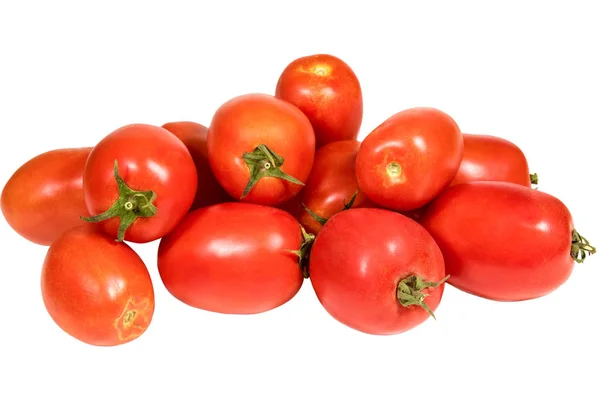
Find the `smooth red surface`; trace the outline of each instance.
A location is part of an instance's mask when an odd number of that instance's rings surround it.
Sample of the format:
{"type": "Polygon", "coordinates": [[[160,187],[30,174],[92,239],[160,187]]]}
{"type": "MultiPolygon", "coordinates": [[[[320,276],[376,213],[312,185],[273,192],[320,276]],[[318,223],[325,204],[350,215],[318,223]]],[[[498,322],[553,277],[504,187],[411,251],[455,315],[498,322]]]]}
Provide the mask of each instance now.
{"type": "Polygon", "coordinates": [[[207,137],[208,128],[201,124],[189,121],[178,121],[165,124],[161,126],[177,136],[187,147],[194,161],[198,177],[198,186],[195,199],[191,209],[195,209],[206,206],[225,202],[232,200],[227,193],[220,185],[216,179],[212,171],[208,160],[207,137]]]}
{"type": "MultiPolygon", "coordinates": [[[[445,277],[443,255],[432,238],[423,227],[409,218],[391,211],[371,208],[349,209],[333,216],[322,229],[313,245],[309,265],[310,279],[320,302],[335,319],[346,325],[363,332],[373,334],[396,334],[412,329],[431,316],[420,306],[405,307],[398,302],[396,295],[398,282],[409,275],[417,274],[427,281],[439,281],[445,277]]],[[[437,287],[422,290],[429,295],[425,301],[432,311],[436,310],[442,297],[444,284],[437,287]]]]}
{"type": "Polygon", "coordinates": [[[430,204],[420,222],[435,238],[445,257],[447,274],[451,274],[448,282],[464,291],[493,300],[512,301],[524,300],[543,296],[555,290],[569,278],[574,264],[570,254],[573,223],[568,209],[560,200],[543,192],[512,183],[500,182],[473,182],[455,186],[446,191],[430,204]]]}
{"type": "Polygon", "coordinates": [[[85,224],[80,217],[88,215],[83,192],[83,172],[87,158],[91,150],[91,146],[86,148],[71,148],[51,150],[32,158],[16,170],[3,188],[1,198],[1,209],[6,220],[13,230],[26,239],[40,245],[49,245],[67,230],[85,224]]]}
{"type": "Polygon", "coordinates": [[[247,94],[233,98],[222,105],[214,114],[208,133],[208,154],[211,167],[219,183],[234,199],[246,202],[274,206],[288,201],[300,191],[303,186],[278,178],[268,177],[260,180],[245,198],[241,197],[250,177],[250,171],[242,157],[244,153],[251,152],[262,143],[285,159],[281,170],[304,183],[308,178],[313,164],[315,149],[315,138],[313,129],[307,117],[297,108],[287,102],[265,94],[247,94]]]}
{"type": "Polygon", "coordinates": [[[356,170],[359,187],[372,201],[388,209],[399,211],[410,211],[424,206],[449,185],[458,170],[463,154],[463,139],[461,131],[454,120],[447,114],[437,109],[420,107],[402,111],[389,118],[368,135],[363,141],[357,156],[356,170]],[[399,167],[399,173],[395,176],[389,175],[388,166],[395,162],[399,167]]]}
{"type": "MultiPolygon", "coordinates": [[[[91,152],[85,167],[83,183],[85,199],[89,213],[93,215],[100,214],[109,208],[119,197],[118,187],[113,174],[114,160],[118,160],[119,174],[131,189],[143,191],[152,190],[157,194],[154,204],[158,210],[153,217],[139,218],[126,231],[125,240],[140,243],[148,242],[161,238],[173,229],[189,210],[195,198],[198,181],[197,174],[192,157],[183,142],[170,132],[162,127],[144,124],[133,124],[119,128],[102,139],[91,152]]],[[[99,223],[107,234],[116,238],[119,224],[119,218],[113,218],[99,223]]]]}
{"type": "Polygon", "coordinates": [[[530,174],[527,160],[521,149],[513,143],[503,138],[487,135],[463,134],[464,142],[464,148],[463,157],[458,171],[450,186],[473,181],[500,181],[511,182],[525,186],[531,187],[530,174]]]}
{"type": "Polygon", "coordinates": [[[357,139],[363,116],[363,103],[361,86],[357,77],[349,65],[342,60],[334,56],[326,54],[316,54],[299,58],[290,63],[281,74],[276,87],[276,96],[297,106],[309,119],[315,131],[317,147],[337,141],[357,139]]]}
{"type": "Polygon", "coordinates": [[[164,285],[173,296],[184,303],[197,308],[228,314],[253,314],[268,311],[285,303],[295,296],[304,281],[296,255],[290,252],[300,248],[301,232],[298,222],[288,213],[276,208],[239,202],[231,202],[199,209],[191,212],[175,230],[161,241],[158,254],[158,269],[164,285]]]}
{"type": "Polygon", "coordinates": [[[150,325],[154,310],[154,290],[149,273],[141,258],[125,243],[116,241],[93,226],[85,226],[68,231],[55,241],[49,248],[43,265],[41,277],[41,287],[44,304],[54,322],[68,334],[85,343],[101,346],[113,346],[130,342],[144,333],[150,325]]]}

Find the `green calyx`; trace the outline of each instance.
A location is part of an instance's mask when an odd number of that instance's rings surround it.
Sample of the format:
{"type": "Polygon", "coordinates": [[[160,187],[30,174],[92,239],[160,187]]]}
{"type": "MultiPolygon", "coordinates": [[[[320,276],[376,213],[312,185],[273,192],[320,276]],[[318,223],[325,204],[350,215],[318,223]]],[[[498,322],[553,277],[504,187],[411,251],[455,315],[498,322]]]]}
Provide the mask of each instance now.
{"type": "Polygon", "coordinates": [[[101,214],[89,217],[81,217],[81,219],[87,222],[95,223],[113,218],[120,218],[120,223],[116,241],[123,242],[126,230],[134,223],[137,218],[146,218],[154,216],[157,210],[153,203],[156,198],[155,192],[151,190],[147,191],[139,191],[131,189],[125,182],[118,172],[118,164],[116,159],[114,165],[114,176],[118,187],[119,197],[111,207],[101,214]]]}
{"type": "Polygon", "coordinates": [[[273,151],[263,144],[259,144],[252,152],[243,153],[242,157],[250,171],[250,178],[242,194],[241,199],[247,196],[260,179],[267,177],[272,177],[286,180],[296,184],[303,185],[305,184],[292,176],[287,174],[281,170],[281,167],[284,163],[284,158],[273,151]]]}
{"type": "MultiPolygon", "coordinates": [[[[320,224],[323,225],[328,221],[328,218],[325,218],[318,215],[311,210],[304,204],[302,204],[302,205],[305,210],[311,217],[312,218],[320,224]]],[[[350,209],[353,205],[356,199],[358,192],[358,190],[354,192],[354,193],[348,202],[344,201],[344,205],[341,211],[345,211],[350,209]]]]}
{"type": "Polygon", "coordinates": [[[299,250],[290,251],[298,256],[298,260],[299,266],[305,279],[309,278],[309,273],[308,268],[310,252],[315,239],[315,235],[307,232],[301,224],[300,226],[302,234],[302,242],[299,250]]]}
{"type": "Polygon", "coordinates": [[[535,174],[530,174],[530,181],[532,185],[538,185],[539,181],[538,182],[538,177],[537,173],[533,173],[535,174]]]}
{"type": "Polygon", "coordinates": [[[573,230],[572,233],[571,250],[570,254],[573,259],[578,263],[583,263],[587,256],[594,254],[596,252],[596,248],[590,244],[588,240],[584,237],[579,234],[576,230],[573,230]]]}
{"type": "Polygon", "coordinates": [[[435,319],[436,319],[435,315],[426,303],[425,298],[429,295],[421,291],[428,288],[436,288],[446,281],[449,277],[449,275],[437,282],[425,281],[420,277],[416,275],[412,275],[405,278],[398,283],[397,290],[397,298],[400,304],[405,307],[418,306],[424,309],[435,319]]]}

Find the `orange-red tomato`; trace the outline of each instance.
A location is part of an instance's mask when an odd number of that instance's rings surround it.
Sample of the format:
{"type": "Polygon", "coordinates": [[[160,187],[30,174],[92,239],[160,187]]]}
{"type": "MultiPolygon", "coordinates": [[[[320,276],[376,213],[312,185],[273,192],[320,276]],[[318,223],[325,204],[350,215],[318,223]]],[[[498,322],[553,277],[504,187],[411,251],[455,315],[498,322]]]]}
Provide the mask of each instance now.
{"type": "Polygon", "coordinates": [[[150,325],[154,311],[154,292],[150,276],[144,263],[134,250],[125,243],[116,241],[92,225],[71,229],[62,235],[49,247],[42,269],[41,284],[43,302],[50,316],[59,327],[73,337],[87,344],[102,346],[113,346],[130,342],[144,333],[150,325]]]}
{"type": "Polygon", "coordinates": [[[357,77],[349,65],[337,57],[327,54],[317,54],[299,58],[290,63],[281,74],[276,87],[276,96],[297,106],[309,119],[315,131],[317,148],[332,142],[344,140],[355,140],[359,132],[363,116],[363,103],[361,86],[357,77]]]}
{"type": "Polygon", "coordinates": [[[29,160],[16,170],[3,188],[1,198],[1,209],[6,220],[13,230],[26,239],[34,243],[42,245],[49,245],[67,230],[86,224],[80,217],[88,215],[83,192],[83,173],[85,164],[92,147],[84,148],[69,148],[52,150],[41,154],[29,160]]]}

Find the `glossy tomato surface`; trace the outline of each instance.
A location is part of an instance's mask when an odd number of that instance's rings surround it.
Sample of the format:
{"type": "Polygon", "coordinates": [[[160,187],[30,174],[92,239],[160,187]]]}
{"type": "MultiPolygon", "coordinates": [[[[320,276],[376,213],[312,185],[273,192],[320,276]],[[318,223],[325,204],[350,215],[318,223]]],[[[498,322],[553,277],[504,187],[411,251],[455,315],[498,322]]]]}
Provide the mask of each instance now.
{"type": "MultiPolygon", "coordinates": [[[[440,250],[431,236],[416,222],[398,213],[386,210],[367,208],[349,210],[336,214],[326,223],[313,244],[309,264],[310,279],[319,301],[332,316],[345,325],[366,333],[383,335],[400,333],[411,329],[424,322],[430,316],[426,310],[417,305],[405,306],[399,303],[397,292],[400,281],[412,275],[420,276],[424,281],[439,282],[445,277],[444,262],[440,250]]],[[[425,302],[432,311],[436,310],[442,298],[444,283],[436,287],[424,289],[425,302]]]]}
{"type": "Polygon", "coordinates": [[[388,209],[399,211],[410,211],[424,206],[449,185],[459,168],[463,154],[463,137],[458,125],[449,115],[437,109],[421,107],[402,111],[392,116],[369,134],[363,141],[357,156],[356,173],[360,189],[374,202],[388,209]]]}
{"type": "Polygon", "coordinates": [[[315,131],[317,147],[337,141],[357,139],[363,116],[363,103],[361,86],[355,73],[346,62],[334,56],[327,54],[316,54],[299,58],[290,63],[281,74],[276,87],[276,96],[297,106],[309,119],[315,131]]]}
{"type": "Polygon", "coordinates": [[[144,333],[150,325],[154,310],[154,292],[150,276],[143,261],[128,245],[122,242],[117,242],[94,226],[84,226],[69,231],[60,236],[49,248],[43,265],[41,277],[41,286],[43,301],[50,316],[59,327],[73,337],[85,343],[100,346],[113,346],[130,342],[144,333]]]}
{"type": "Polygon", "coordinates": [[[464,148],[463,157],[458,171],[450,186],[473,181],[502,181],[516,183],[524,186],[531,187],[531,181],[529,168],[527,160],[522,150],[515,144],[505,139],[499,137],[487,135],[467,134],[463,134],[464,142],[464,148]]]}
{"type": "Polygon", "coordinates": [[[194,161],[198,177],[198,187],[195,199],[191,209],[194,209],[210,205],[217,204],[231,200],[230,196],[226,192],[217,181],[210,167],[208,160],[207,137],[208,128],[201,124],[190,121],[178,121],[165,124],[161,126],[177,136],[187,147],[194,161]]]}
{"type": "Polygon", "coordinates": [[[173,232],[161,240],[158,255],[158,267],[161,278],[168,291],[176,298],[190,306],[210,311],[229,314],[254,314],[267,311],[282,305],[295,296],[304,281],[297,255],[291,252],[300,250],[302,236],[299,224],[290,214],[279,209],[260,205],[238,202],[230,202],[203,208],[191,212],[173,232]]]}
{"type": "MultiPolygon", "coordinates": [[[[142,243],[159,239],[171,231],[190,209],[196,194],[198,179],[193,159],[183,142],[170,132],[162,127],[144,124],[133,124],[119,128],[102,139],[91,152],[85,167],[83,183],[85,199],[89,213],[94,216],[105,212],[119,199],[119,189],[114,174],[114,162],[118,160],[118,172],[128,187],[136,191],[153,191],[156,196],[152,203],[156,209],[154,216],[137,218],[125,233],[124,239],[128,241],[142,243]]],[[[121,218],[111,218],[97,223],[111,236],[117,238],[121,218]]],[[[135,196],[127,199],[132,202],[136,201],[140,209],[150,203],[149,195],[141,198],[135,196]]]]}
{"type": "MultiPolygon", "coordinates": [[[[279,169],[304,184],[308,178],[313,164],[315,149],[315,138],[313,129],[308,119],[298,108],[287,102],[265,94],[247,94],[233,98],[221,106],[214,115],[208,132],[208,152],[210,165],[219,183],[233,198],[246,202],[273,206],[284,203],[296,195],[303,186],[277,177],[269,176],[261,178],[245,197],[243,195],[251,176],[251,171],[243,156],[254,151],[260,145],[264,145],[284,159],[279,169]]],[[[277,168],[269,163],[270,171],[277,168]]]]}
{"type": "Polygon", "coordinates": [[[527,300],[548,294],[564,283],[572,273],[574,261],[570,255],[573,223],[569,210],[560,200],[546,193],[513,183],[499,182],[471,182],[449,188],[430,204],[420,222],[436,240],[444,255],[450,284],[464,291],[493,300],[510,301],[527,300]]]}
{"type": "Polygon", "coordinates": [[[16,170],[3,188],[1,198],[1,209],[6,220],[13,230],[26,239],[40,245],[49,245],[67,230],[85,224],[80,217],[88,215],[83,192],[83,174],[85,163],[92,148],[69,148],[52,150],[33,157],[16,170]]]}

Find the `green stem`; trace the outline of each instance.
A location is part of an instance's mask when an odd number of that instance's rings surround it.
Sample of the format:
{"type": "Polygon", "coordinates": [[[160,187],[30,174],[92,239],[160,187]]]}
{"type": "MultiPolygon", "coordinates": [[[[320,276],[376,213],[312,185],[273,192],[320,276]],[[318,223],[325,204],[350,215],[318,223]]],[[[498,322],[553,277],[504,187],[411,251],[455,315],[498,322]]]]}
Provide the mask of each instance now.
{"type": "Polygon", "coordinates": [[[298,256],[298,262],[304,278],[307,279],[309,278],[309,273],[308,269],[310,252],[315,239],[315,235],[313,234],[307,233],[303,226],[301,224],[300,226],[302,234],[302,242],[299,250],[291,251],[298,256]]]}
{"type": "Polygon", "coordinates": [[[538,185],[538,177],[537,173],[533,173],[535,174],[530,174],[530,180],[531,184],[536,185],[538,185]]]}
{"type": "Polygon", "coordinates": [[[397,298],[400,304],[405,307],[409,307],[415,305],[423,308],[435,319],[436,319],[435,315],[426,303],[425,298],[429,295],[421,291],[428,288],[434,288],[439,286],[449,278],[449,275],[437,282],[425,281],[417,275],[412,275],[405,278],[398,283],[397,290],[397,298]]]}
{"type": "Polygon", "coordinates": [[[148,218],[154,216],[157,210],[153,203],[156,198],[156,194],[153,190],[145,191],[139,191],[131,189],[125,182],[118,172],[118,163],[115,159],[113,171],[119,194],[118,199],[114,202],[112,206],[102,213],[91,217],[81,217],[85,222],[95,223],[113,218],[119,218],[120,220],[116,241],[121,242],[124,240],[125,233],[130,226],[134,223],[137,218],[148,218]]]}
{"type": "Polygon", "coordinates": [[[596,252],[596,248],[590,244],[588,240],[584,237],[579,234],[576,230],[572,230],[572,235],[571,250],[570,254],[573,259],[578,263],[583,263],[586,257],[595,253],[596,252]]]}
{"type": "MultiPolygon", "coordinates": [[[[311,210],[310,210],[303,202],[302,205],[306,212],[316,221],[320,224],[323,225],[328,221],[328,218],[325,218],[318,215],[311,210]]],[[[350,200],[346,203],[344,199],[344,204],[342,210],[340,211],[345,211],[350,209],[353,205],[357,196],[358,192],[358,189],[352,196],[350,200]]]]}
{"type": "Polygon", "coordinates": [[[292,176],[287,174],[281,170],[281,167],[284,163],[284,158],[273,151],[263,144],[259,144],[252,152],[244,153],[242,157],[250,171],[250,178],[242,194],[241,199],[247,196],[260,179],[267,177],[272,177],[286,180],[296,184],[303,185],[305,184],[292,176]]]}

